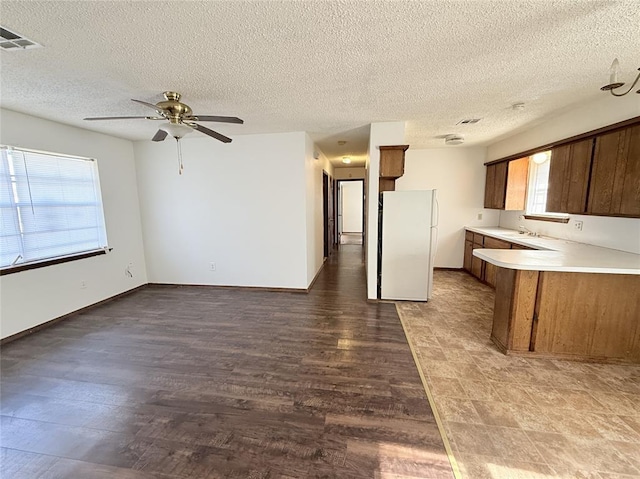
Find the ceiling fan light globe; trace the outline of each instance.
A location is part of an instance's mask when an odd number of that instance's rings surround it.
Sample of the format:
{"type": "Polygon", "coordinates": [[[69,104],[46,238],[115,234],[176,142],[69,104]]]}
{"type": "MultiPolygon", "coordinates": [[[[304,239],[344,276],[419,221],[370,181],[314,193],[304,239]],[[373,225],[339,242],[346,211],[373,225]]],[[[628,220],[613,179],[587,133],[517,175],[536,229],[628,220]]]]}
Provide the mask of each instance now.
{"type": "Polygon", "coordinates": [[[171,136],[177,139],[181,139],[187,134],[193,131],[192,127],[179,123],[167,123],[159,128],[165,131],[171,136]]]}

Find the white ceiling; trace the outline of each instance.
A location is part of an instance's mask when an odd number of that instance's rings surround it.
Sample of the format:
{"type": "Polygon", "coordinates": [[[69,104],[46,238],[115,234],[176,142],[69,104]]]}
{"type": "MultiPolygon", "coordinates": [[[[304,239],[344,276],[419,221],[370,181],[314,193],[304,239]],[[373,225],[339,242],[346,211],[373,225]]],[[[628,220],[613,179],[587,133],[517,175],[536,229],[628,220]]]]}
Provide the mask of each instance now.
{"type": "Polygon", "coordinates": [[[442,147],[442,136],[453,132],[466,136],[466,146],[487,144],[574,104],[597,99],[613,58],[618,57],[628,82],[640,64],[640,9],[637,1],[375,1],[371,0],[291,1],[4,1],[0,4],[2,25],[44,45],[41,49],[1,52],[1,107],[134,140],[151,139],[159,123],[142,120],[83,122],[85,116],[148,115],[148,109],[129,100],[133,98],[156,103],[164,90],[179,91],[195,113],[240,116],[245,125],[205,124],[231,137],[243,134],[308,131],[326,155],[337,160],[346,155],[358,160],[366,155],[368,123],[386,121],[406,121],[406,141],[413,148],[442,147]],[[458,120],[471,117],[483,118],[477,125],[456,126],[458,120]],[[524,112],[510,109],[514,102],[526,102],[524,112]]]}

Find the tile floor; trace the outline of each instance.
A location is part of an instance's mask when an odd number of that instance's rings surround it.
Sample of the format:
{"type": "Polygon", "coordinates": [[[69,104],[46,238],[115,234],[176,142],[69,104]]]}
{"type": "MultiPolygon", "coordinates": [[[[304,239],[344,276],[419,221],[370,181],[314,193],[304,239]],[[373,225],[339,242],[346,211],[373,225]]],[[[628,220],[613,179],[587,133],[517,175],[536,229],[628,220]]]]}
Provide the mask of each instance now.
{"type": "Polygon", "coordinates": [[[506,356],[499,352],[490,340],[494,294],[492,289],[480,283],[466,273],[454,271],[436,271],[433,300],[428,303],[397,303],[398,310],[433,395],[455,458],[465,479],[525,479],[578,478],[601,479],[640,478],[640,365],[610,365],[506,356]]]}

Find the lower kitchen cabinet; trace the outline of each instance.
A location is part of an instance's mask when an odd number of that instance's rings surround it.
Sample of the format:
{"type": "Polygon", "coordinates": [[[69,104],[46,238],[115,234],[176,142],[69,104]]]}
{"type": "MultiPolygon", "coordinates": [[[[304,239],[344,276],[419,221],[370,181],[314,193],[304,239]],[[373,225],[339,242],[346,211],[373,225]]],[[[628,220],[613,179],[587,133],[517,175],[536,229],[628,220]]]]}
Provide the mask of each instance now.
{"type": "Polygon", "coordinates": [[[534,249],[522,245],[468,231],[466,230],[463,268],[479,280],[484,282],[492,287],[496,288],[496,281],[497,267],[474,256],[473,255],[473,249],[534,249]]]}
{"type": "Polygon", "coordinates": [[[640,276],[636,275],[513,270],[498,267],[494,314],[491,338],[501,351],[550,358],[566,358],[595,361],[617,360],[627,362],[640,363],[640,332],[636,310],[631,305],[640,304],[640,276]]]}

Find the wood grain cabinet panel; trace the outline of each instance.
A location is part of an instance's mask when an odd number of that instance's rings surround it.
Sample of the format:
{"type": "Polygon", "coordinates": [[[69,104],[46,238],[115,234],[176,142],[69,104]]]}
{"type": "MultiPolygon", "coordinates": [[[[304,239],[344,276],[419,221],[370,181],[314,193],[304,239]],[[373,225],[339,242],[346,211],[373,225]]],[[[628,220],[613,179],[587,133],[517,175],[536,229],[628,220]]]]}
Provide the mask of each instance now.
{"type": "Polygon", "coordinates": [[[483,280],[484,276],[484,270],[485,262],[479,258],[472,256],[471,271],[472,275],[479,279],[479,280],[483,280]]]}
{"type": "Polygon", "coordinates": [[[511,247],[512,249],[529,250],[535,250],[535,248],[533,248],[526,246],[514,243],[512,243],[511,247]]]}
{"type": "MultiPolygon", "coordinates": [[[[479,258],[475,257],[471,252],[471,272],[473,276],[480,280],[484,280],[485,262],[479,258]]],[[[472,249],[482,249],[484,244],[485,238],[483,235],[477,233],[473,233],[473,238],[472,249]]]]}
{"type": "Polygon", "coordinates": [[[501,162],[491,165],[487,165],[486,170],[485,196],[484,205],[485,208],[496,209],[504,209],[505,205],[507,182],[507,162],[501,162]]]}
{"type": "Polygon", "coordinates": [[[507,183],[504,210],[525,210],[526,206],[526,193],[528,181],[529,167],[529,157],[526,157],[508,162],[507,183]]]}
{"type": "MultiPolygon", "coordinates": [[[[498,267],[489,262],[485,262],[484,269],[484,281],[492,287],[496,287],[496,275],[498,267]]],[[[484,248],[489,249],[511,249],[511,243],[506,241],[486,236],[484,239],[484,248]]]]}
{"type": "Polygon", "coordinates": [[[472,256],[473,248],[473,243],[470,241],[465,241],[465,245],[464,256],[463,266],[466,271],[471,272],[472,270],[472,264],[473,254],[472,256]]]}
{"type": "Polygon", "coordinates": [[[640,275],[564,273],[562,272],[540,272],[541,277],[536,308],[537,324],[532,350],[538,353],[571,356],[588,359],[614,358],[636,362],[640,362],[640,318],[636,315],[640,308],[640,275]]]}
{"type": "Polygon", "coordinates": [[[640,217],[640,125],[598,136],[595,141],[595,145],[588,202],[588,213],[596,215],[625,216],[640,217]]]}
{"type": "Polygon", "coordinates": [[[404,173],[405,151],[408,149],[409,145],[394,145],[390,146],[380,146],[380,169],[379,178],[391,178],[395,179],[401,177],[404,173]]]}
{"type": "Polygon", "coordinates": [[[497,266],[489,262],[484,261],[484,281],[490,286],[494,288],[496,287],[496,276],[498,268],[497,266]]]}
{"type": "Polygon", "coordinates": [[[484,248],[491,249],[511,249],[511,243],[507,241],[487,236],[484,239],[484,248]]]}
{"type": "Polygon", "coordinates": [[[587,197],[591,160],[594,138],[586,140],[559,146],[552,149],[547,198],[546,211],[560,213],[586,213],[587,197]]]}
{"type": "Polygon", "coordinates": [[[496,345],[503,351],[528,351],[530,347],[538,281],[538,272],[507,269],[498,267],[496,273],[496,290],[491,338],[496,345]]]}

